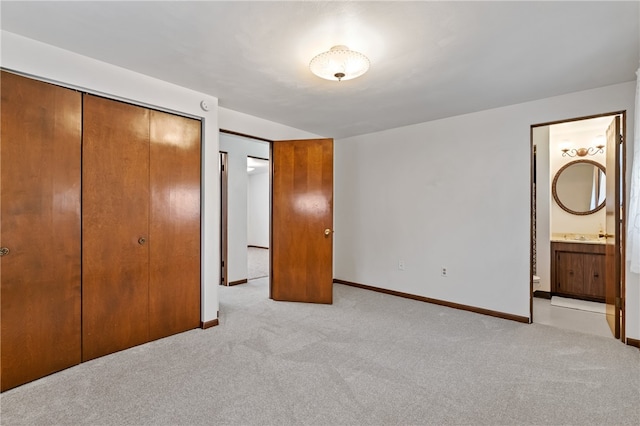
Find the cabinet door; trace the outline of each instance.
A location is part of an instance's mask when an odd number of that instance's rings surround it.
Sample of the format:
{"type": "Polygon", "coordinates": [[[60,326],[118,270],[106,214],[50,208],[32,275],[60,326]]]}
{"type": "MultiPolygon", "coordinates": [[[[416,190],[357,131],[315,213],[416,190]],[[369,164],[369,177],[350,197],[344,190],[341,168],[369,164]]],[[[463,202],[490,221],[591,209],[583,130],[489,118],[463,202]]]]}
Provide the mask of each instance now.
{"type": "Polygon", "coordinates": [[[81,301],[80,191],[81,163],[81,93],[3,72],[1,78],[1,123],[0,244],[10,250],[0,259],[1,317],[1,390],[5,390],[79,363],[81,359],[80,305],[81,301]]]}
{"type": "Polygon", "coordinates": [[[150,338],[155,339],[198,327],[200,323],[200,140],[200,121],[156,111],[150,111],[150,230],[149,239],[150,261],[149,302],[150,338]]]}
{"type": "Polygon", "coordinates": [[[83,167],[83,238],[83,295],[83,361],[149,341],[148,303],[149,281],[149,156],[149,111],[143,108],[85,94],[84,101],[83,167]]]}
{"type": "Polygon", "coordinates": [[[583,269],[583,254],[579,253],[565,252],[557,252],[556,275],[556,292],[569,295],[579,295],[583,294],[583,278],[584,274],[583,269]]]}
{"type": "Polygon", "coordinates": [[[584,254],[584,294],[590,297],[600,299],[604,302],[605,296],[605,283],[604,278],[606,264],[605,263],[605,256],[600,254],[584,254]]]}

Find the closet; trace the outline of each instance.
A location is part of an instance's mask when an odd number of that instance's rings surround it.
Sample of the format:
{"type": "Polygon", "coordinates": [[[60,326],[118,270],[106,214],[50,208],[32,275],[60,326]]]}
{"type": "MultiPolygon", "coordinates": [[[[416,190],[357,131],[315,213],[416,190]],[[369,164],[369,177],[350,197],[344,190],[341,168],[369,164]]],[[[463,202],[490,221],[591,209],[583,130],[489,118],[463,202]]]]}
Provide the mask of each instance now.
{"type": "Polygon", "coordinates": [[[1,371],[0,384],[3,391],[78,363],[81,359],[81,226],[80,222],[82,94],[3,72],[0,77],[1,104],[0,177],[0,261],[1,371]]]}
{"type": "Polygon", "coordinates": [[[2,368],[2,391],[81,362],[200,326],[200,121],[86,94],[18,76],[2,71],[2,178],[0,238],[1,251],[2,368]]]}

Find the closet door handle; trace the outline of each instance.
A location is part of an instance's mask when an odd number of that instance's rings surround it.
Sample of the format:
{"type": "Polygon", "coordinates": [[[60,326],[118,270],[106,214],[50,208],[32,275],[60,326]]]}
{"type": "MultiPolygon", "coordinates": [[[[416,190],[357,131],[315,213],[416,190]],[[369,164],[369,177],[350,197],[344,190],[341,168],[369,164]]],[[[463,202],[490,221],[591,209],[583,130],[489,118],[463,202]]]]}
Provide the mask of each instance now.
{"type": "Polygon", "coordinates": [[[1,247],[0,250],[0,256],[4,256],[9,254],[10,251],[9,248],[5,247],[1,247]]]}
{"type": "Polygon", "coordinates": [[[138,243],[141,245],[144,245],[146,243],[146,239],[145,237],[141,237],[138,239],[138,243]]]}

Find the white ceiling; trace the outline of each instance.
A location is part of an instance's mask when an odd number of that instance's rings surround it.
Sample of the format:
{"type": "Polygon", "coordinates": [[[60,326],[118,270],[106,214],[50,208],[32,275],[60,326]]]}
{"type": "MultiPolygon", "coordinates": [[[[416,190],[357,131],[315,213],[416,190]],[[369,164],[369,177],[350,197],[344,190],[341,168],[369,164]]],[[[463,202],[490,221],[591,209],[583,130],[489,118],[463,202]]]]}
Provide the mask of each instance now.
{"type": "Polygon", "coordinates": [[[221,106],[325,136],[339,138],[634,80],[639,61],[639,2],[318,2],[310,1],[288,2],[56,2],[1,2],[0,8],[2,29],[218,97],[221,106]],[[371,63],[370,71],[358,79],[338,83],[322,80],[308,72],[308,62],[314,55],[342,43],[369,56],[371,63]]]}

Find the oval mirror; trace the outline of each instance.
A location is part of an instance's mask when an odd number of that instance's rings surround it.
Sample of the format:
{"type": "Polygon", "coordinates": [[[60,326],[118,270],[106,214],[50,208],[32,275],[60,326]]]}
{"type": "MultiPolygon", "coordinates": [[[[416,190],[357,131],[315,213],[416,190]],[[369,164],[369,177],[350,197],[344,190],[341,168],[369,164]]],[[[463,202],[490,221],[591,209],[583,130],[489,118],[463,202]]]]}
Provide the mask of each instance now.
{"type": "Polygon", "coordinates": [[[576,215],[586,215],[594,213],[603,208],[605,204],[606,190],[606,179],[605,168],[600,164],[594,161],[582,159],[571,162],[560,168],[553,179],[552,188],[553,197],[556,202],[563,210],[576,215]]]}

